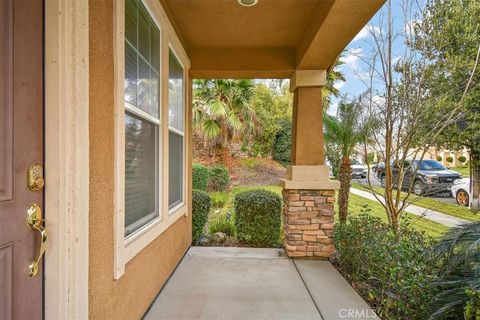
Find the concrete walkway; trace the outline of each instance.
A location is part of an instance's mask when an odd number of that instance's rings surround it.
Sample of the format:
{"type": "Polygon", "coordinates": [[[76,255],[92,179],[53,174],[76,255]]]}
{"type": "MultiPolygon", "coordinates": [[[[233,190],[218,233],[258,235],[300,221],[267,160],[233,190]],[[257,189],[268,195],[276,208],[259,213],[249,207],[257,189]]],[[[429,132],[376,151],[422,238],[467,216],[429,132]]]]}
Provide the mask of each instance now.
{"type": "MultiPolygon", "coordinates": [[[[411,204],[406,207],[405,211],[411,214],[418,216],[424,217],[424,218],[444,225],[450,227],[455,227],[463,223],[468,223],[469,221],[439,212],[414,205],[411,204]]],[[[370,200],[377,201],[375,197],[370,191],[364,190],[360,190],[355,188],[351,188],[350,192],[354,194],[370,200]]],[[[385,203],[383,198],[380,195],[380,199],[385,203]]]]}
{"type": "Polygon", "coordinates": [[[325,320],[336,319],[371,319],[376,317],[369,307],[328,261],[312,260],[293,260],[286,257],[283,249],[274,249],[203,247],[192,247],[188,252],[145,316],[145,320],[176,319],[244,319],[248,320],[259,319],[325,320]]]}

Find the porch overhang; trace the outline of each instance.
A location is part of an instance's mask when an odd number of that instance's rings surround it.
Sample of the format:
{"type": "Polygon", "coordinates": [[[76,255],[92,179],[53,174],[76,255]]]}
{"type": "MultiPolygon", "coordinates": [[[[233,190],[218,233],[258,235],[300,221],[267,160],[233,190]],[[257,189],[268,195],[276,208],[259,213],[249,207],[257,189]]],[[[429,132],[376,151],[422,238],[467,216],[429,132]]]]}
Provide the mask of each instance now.
{"type": "Polygon", "coordinates": [[[385,0],[261,0],[253,7],[243,7],[235,0],[160,0],[168,17],[177,33],[191,60],[190,74],[192,78],[289,78],[295,70],[327,70],[335,61],[345,47],[355,36],[383,4],[385,0]]]}

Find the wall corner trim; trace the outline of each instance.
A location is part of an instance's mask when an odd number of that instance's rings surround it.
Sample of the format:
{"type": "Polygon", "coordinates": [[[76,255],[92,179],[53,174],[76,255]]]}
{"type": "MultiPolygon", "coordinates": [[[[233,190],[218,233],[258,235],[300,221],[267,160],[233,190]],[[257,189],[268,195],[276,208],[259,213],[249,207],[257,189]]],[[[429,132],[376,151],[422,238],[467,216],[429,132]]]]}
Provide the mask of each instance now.
{"type": "Polygon", "coordinates": [[[49,236],[45,262],[45,319],[83,320],[88,319],[89,313],[88,286],[89,262],[89,102],[89,44],[88,1],[74,1],[53,0],[45,2],[45,147],[46,194],[45,209],[47,215],[46,225],[49,236]]]}

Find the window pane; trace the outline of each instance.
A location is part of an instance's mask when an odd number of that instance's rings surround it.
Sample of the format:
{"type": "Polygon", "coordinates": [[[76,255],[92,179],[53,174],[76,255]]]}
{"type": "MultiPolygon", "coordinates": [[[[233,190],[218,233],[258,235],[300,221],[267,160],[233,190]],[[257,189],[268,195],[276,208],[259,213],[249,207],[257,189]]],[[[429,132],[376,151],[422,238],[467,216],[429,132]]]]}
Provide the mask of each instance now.
{"type": "Polygon", "coordinates": [[[158,216],[157,203],[158,186],[157,181],[158,172],[157,139],[158,129],[156,125],[141,119],[127,112],[125,115],[125,229],[125,234],[128,235],[158,216]]]}
{"type": "Polygon", "coordinates": [[[183,69],[179,62],[171,50],[169,52],[169,125],[183,132],[183,69]]]}
{"type": "Polygon", "coordinates": [[[183,136],[177,134],[169,130],[169,208],[171,208],[183,201],[183,136]]]}
{"type": "Polygon", "coordinates": [[[150,84],[150,88],[151,104],[152,112],[155,112],[155,115],[158,119],[159,115],[159,87],[160,83],[159,78],[159,74],[152,68],[150,68],[150,78],[149,82],[150,84]]]}
{"type": "Polygon", "coordinates": [[[125,36],[128,41],[135,47],[137,44],[137,0],[126,0],[125,3],[125,36]]]}
{"type": "Polygon", "coordinates": [[[151,41],[150,45],[151,51],[151,65],[159,74],[160,70],[160,33],[155,23],[152,22],[150,28],[150,35],[151,41]]]}
{"type": "Polygon", "coordinates": [[[138,50],[141,55],[148,61],[150,61],[150,49],[149,45],[150,41],[150,37],[149,33],[150,27],[150,20],[149,13],[141,2],[139,2],[138,19],[138,50]]]}
{"type": "Polygon", "coordinates": [[[133,47],[126,41],[125,44],[125,101],[126,101],[135,106],[137,104],[136,100],[137,90],[137,56],[133,47]]]}
{"type": "Polygon", "coordinates": [[[138,79],[137,103],[137,107],[157,118],[159,118],[159,110],[158,89],[159,83],[157,75],[150,73],[150,68],[143,58],[139,58],[138,79]]]}

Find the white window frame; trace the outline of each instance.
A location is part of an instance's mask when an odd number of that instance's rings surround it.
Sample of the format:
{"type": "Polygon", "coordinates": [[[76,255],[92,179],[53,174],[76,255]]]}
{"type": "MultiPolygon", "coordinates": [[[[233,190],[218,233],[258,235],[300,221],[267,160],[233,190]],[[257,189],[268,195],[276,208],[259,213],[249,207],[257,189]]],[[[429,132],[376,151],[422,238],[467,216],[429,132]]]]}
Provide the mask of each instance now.
{"type": "MultiPolygon", "coordinates": [[[[163,201],[161,189],[161,179],[163,171],[162,162],[163,162],[162,157],[163,153],[162,146],[162,134],[163,136],[161,121],[143,110],[125,101],[124,104],[124,113],[127,111],[141,119],[157,126],[157,131],[158,131],[156,139],[157,144],[156,146],[158,154],[157,155],[156,171],[158,172],[158,176],[155,182],[158,193],[155,200],[155,211],[150,213],[138,220],[129,227],[141,225],[139,226],[141,227],[129,235],[124,235],[126,242],[138,232],[147,227],[152,223],[158,220],[162,220],[161,207],[162,201],[163,201]]],[[[159,98],[161,95],[161,87],[159,84],[159,98]]],[[[159,102],[159,111],[161,107],[161,102],[159,102]]],[[[125,177],[123,175],[123,181],[125,181],[125,177]]]]}
{"type": "Polygon", "coordinates": [[[186,87],[187,77],[190,66],[190,61],[165,12],[158,0],[140,0],[146,8],[160,32],[160,84],[159,95],[160,121],[124,100],[125,62],[125,0],[114,1],[114,57],[115,67],[114,71],[115,87],[115,149],[114,164],[115,168],[114,205],[114,279],[120,279],[125,272],[125,265],[147,246],[181,217],[188,213],[187,208],[188,200],[186,177],[186,161],[187,141],[186,136],[187,128],[186,123],[188,106],[186,87]],[[126,110],[145,118],[154,123],[158,121],[159,176],[158,181],[159,191],[158,200],[159,216],[125,238],[125,116],[126,110]],[[168,209],[168,192],[168,54],[169,47],[173,51],[184,69],[184,113],[183,180],[183,202],[171,210],[168,209]]]}
{"type": "MultiPolygon", "coordinates": [[[[183,71],[182,88],[183,109],[183,113],[182,122],[183,131],[179,130],[175,128],[169,124],[169,119],[167,119],[168,131],[167,131],[168,135],[170,131],[181,136],[183,140],[182,149],[182,198],[180,202],[171,208],[168,209],[168,214],[170,215],[175,214],[176,211],[186,206],[187,201],[186,174],[186,154],[187,150],[186,146],[187,142],[186,135],[185,133],[187,129],[186,116],[186,112],[187,108],[186,103],[187,98],[186,89],[186,70],[185,66],[180,57],[177,53],[173,44],[169,42],[168,48],[173,54],[177,59],[181,66],[183,71]]],[[[167,90],[165,95],[169,95],[169,91],[167,90]]],[[[169,207],[168,200],[166,205],[169,207]]],[[[169,105],[167,105],[167,110],[169,109],[169,105]]],[[[169,65],[169,61],[167,61],[167,65],[169,65]]],[[[167,79],[167,85],[169,80],[167,79]]],[[[169,52],[167,56],[169,57],[169,52]]],[[[165,199],[169,199],[168,197],[165,199]]]]}

